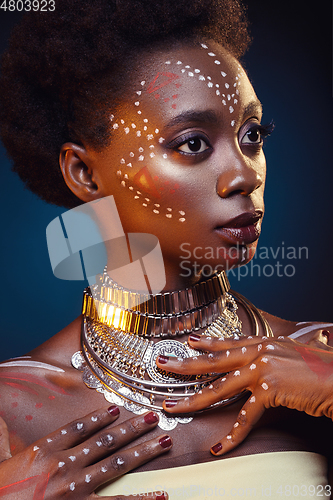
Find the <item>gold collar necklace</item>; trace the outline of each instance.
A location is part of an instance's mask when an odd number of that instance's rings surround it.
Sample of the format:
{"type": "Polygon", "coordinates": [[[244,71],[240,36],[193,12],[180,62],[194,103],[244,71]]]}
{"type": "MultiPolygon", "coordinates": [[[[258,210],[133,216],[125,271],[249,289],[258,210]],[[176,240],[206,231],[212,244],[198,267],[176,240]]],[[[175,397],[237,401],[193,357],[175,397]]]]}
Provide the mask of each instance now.
{"type": "MultiPolygon", "coordinates": [[[[109,402],[119,405],[136,414],[144,413],[147,409],[153,409],[160,415],[159,426],[164,430],[168,431],[176,427],[178,423],[189,423],[193,416],[177,417],[168,417],[162,407],[163,400],[169,397],[189,397],[219,378],[222,374],[190,376],[179,376],[159,369],[156,365],[156,358],[160,355],[175,356],[182,359],[202,355],[203,352],[192,349],[185,343],[175,340],[175,336],[206,328],[203,334],[223,338],[238,338],[241,334],[241,323],[237,315],[237,303],[229,292],[230,286],[226,274],[222,271],[205,281],[185,290],[169,293],[146,296],[125,290],[111,280],[105,271],[93,287],[84,291],[82,332],[81,337],[82,352],[75,353],[72,358],[72,365],[83,372],[83,381],[89,387],[101,392],[109,402]]],[[[271,336],[267,323],[258,310],[243,297],[233,292],[237,299],[243,304],[251,319],[255,335],[259,335],[259,322],[264,327],[266,335],[271,336]]],[[[244,394],[239,394],[211,406],[224,406],[237,400],[244,394]]]]}

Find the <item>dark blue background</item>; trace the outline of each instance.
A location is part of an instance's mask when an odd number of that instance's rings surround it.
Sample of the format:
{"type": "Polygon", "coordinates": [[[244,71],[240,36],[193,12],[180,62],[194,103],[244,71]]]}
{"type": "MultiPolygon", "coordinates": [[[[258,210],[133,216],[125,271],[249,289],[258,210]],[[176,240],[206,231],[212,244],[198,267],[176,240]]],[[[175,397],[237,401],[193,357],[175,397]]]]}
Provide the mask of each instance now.
{"type": "MultiPolygon", "coordinates": [[[[244,62],[258,95],[264,106],[264,121],[275,120],[276,130],[265,146],[268,168],[266,198],[266,213],[259,247],[272,247],[275,253],[279,247],[308,247],[309,258],[298,260],[278,259],[281,265],[280,273],[288,263],[294,265],[296,271],[293,277],[266,276],[231,279],[233,287],[245,295],[261,308],[284,318],[295,320],[333,320],[331,301],[332,265],[332,210],[333,188],[332,163],[332,67],[331,44],[331,6],[329,1],[316,2],[319,7],[316,11],[312,3],[302,0],[282,1],[248,1],[254,42],[244,62]]],[[[2,217],[1,244],[1,328],[0,359],[21,355],[41,343],[65,326],[79,314],[84,283],[57,280],[52,273],[46,248],[45,229],[49,222],[65,210],[44,203],[24,188],[20,181],[10,170],[10,165],[4,150],[0,147],[2,217]]],[[[14,13],[0,11],[0,51],[4,49],[10,29],[20,16],[14,13]]],[[[276,266],[276,260],[256,259],[255,264],[276,266]]]]}

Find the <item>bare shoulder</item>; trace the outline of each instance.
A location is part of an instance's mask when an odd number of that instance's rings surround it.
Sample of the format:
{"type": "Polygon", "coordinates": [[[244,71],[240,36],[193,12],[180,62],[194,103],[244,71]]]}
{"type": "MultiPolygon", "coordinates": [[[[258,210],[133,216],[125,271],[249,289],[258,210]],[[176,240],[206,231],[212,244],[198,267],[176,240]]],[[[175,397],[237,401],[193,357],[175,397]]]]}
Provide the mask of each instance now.
{"type": "Polygon", "coordinates": [[[275,337],[280,336],[287,336],[292,339],[297,340],[304,343],[308,341],[312,338],[315,333],[321,330],[326,330],[330,332],[332,337],[330,341],[330,345],[333,345],[333,322],[303,322],[305,321],[297,322],[291,321],[280,318],[263,311],[261,312],[271,327],[275,337]]]}
{"type": "Polygon", "coordinates": [[[22,448],[28,439],[38,438],[41,432],[45,435],[54,428],[58,427],[59,417],[68,413],[72,401],[77,399],[76,393],[81,375],[71,367],[71,355],[80,348],[80,319],[78,318],[56,335],[32,351],[23,356],[0,363],[0,415],[5,421],[9,429],[11,441],[13,447],[12,452],[17,452],[22,448]]]}

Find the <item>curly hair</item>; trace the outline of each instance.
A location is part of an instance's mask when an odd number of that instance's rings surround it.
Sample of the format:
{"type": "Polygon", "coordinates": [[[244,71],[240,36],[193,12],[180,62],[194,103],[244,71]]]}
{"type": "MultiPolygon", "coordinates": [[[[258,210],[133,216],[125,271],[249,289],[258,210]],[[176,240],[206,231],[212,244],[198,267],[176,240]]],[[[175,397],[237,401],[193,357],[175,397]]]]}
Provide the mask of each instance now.
{"type": "Polygon", "coordinates": [[[13,29],[8,50],[3,54],[0,84],[0,123],[2,140],[13,161],[13,170],[17,172],[28,188],[47,202],[70,208],[82,203],[67,187],[62,177],[58,162],[60,147],[67,141],[86,143],[97,149],[104,147],[111,141],[107,115],[120,97],[129,74],[129,66],[134,63],[139,52],[165,42],[174,43],[209,38],[221,43],[238,59],[244,54],[250,41],[244,7],[236,0],[57,0],[55,12],[34,12],[25,15],[21,23],[13,29]]]}

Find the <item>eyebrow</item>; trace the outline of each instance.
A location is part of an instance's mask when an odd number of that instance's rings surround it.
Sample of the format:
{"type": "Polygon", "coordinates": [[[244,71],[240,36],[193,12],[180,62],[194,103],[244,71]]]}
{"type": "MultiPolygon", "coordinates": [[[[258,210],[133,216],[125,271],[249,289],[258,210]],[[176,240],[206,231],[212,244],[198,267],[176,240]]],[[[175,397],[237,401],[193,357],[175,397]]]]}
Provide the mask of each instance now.
{"type": "MultiPolygon", "coordinates": [[[[218,115],[215,111],[211,110],[206,110],[204,111],[187,111],[180,114],[170,120],[165,126],[166,129],[171,128],[177,125],[181,125],[185,123],[193,122],[210,123],[214,125],[218,125],[220,123],[220,119],[218,115]]],[[[249,103],[245,108],[243,114],[243,119],[248,117],[248,116],[260,114],[262,113],[262,106],[259,100],[257,100],[249,103]]]]}

